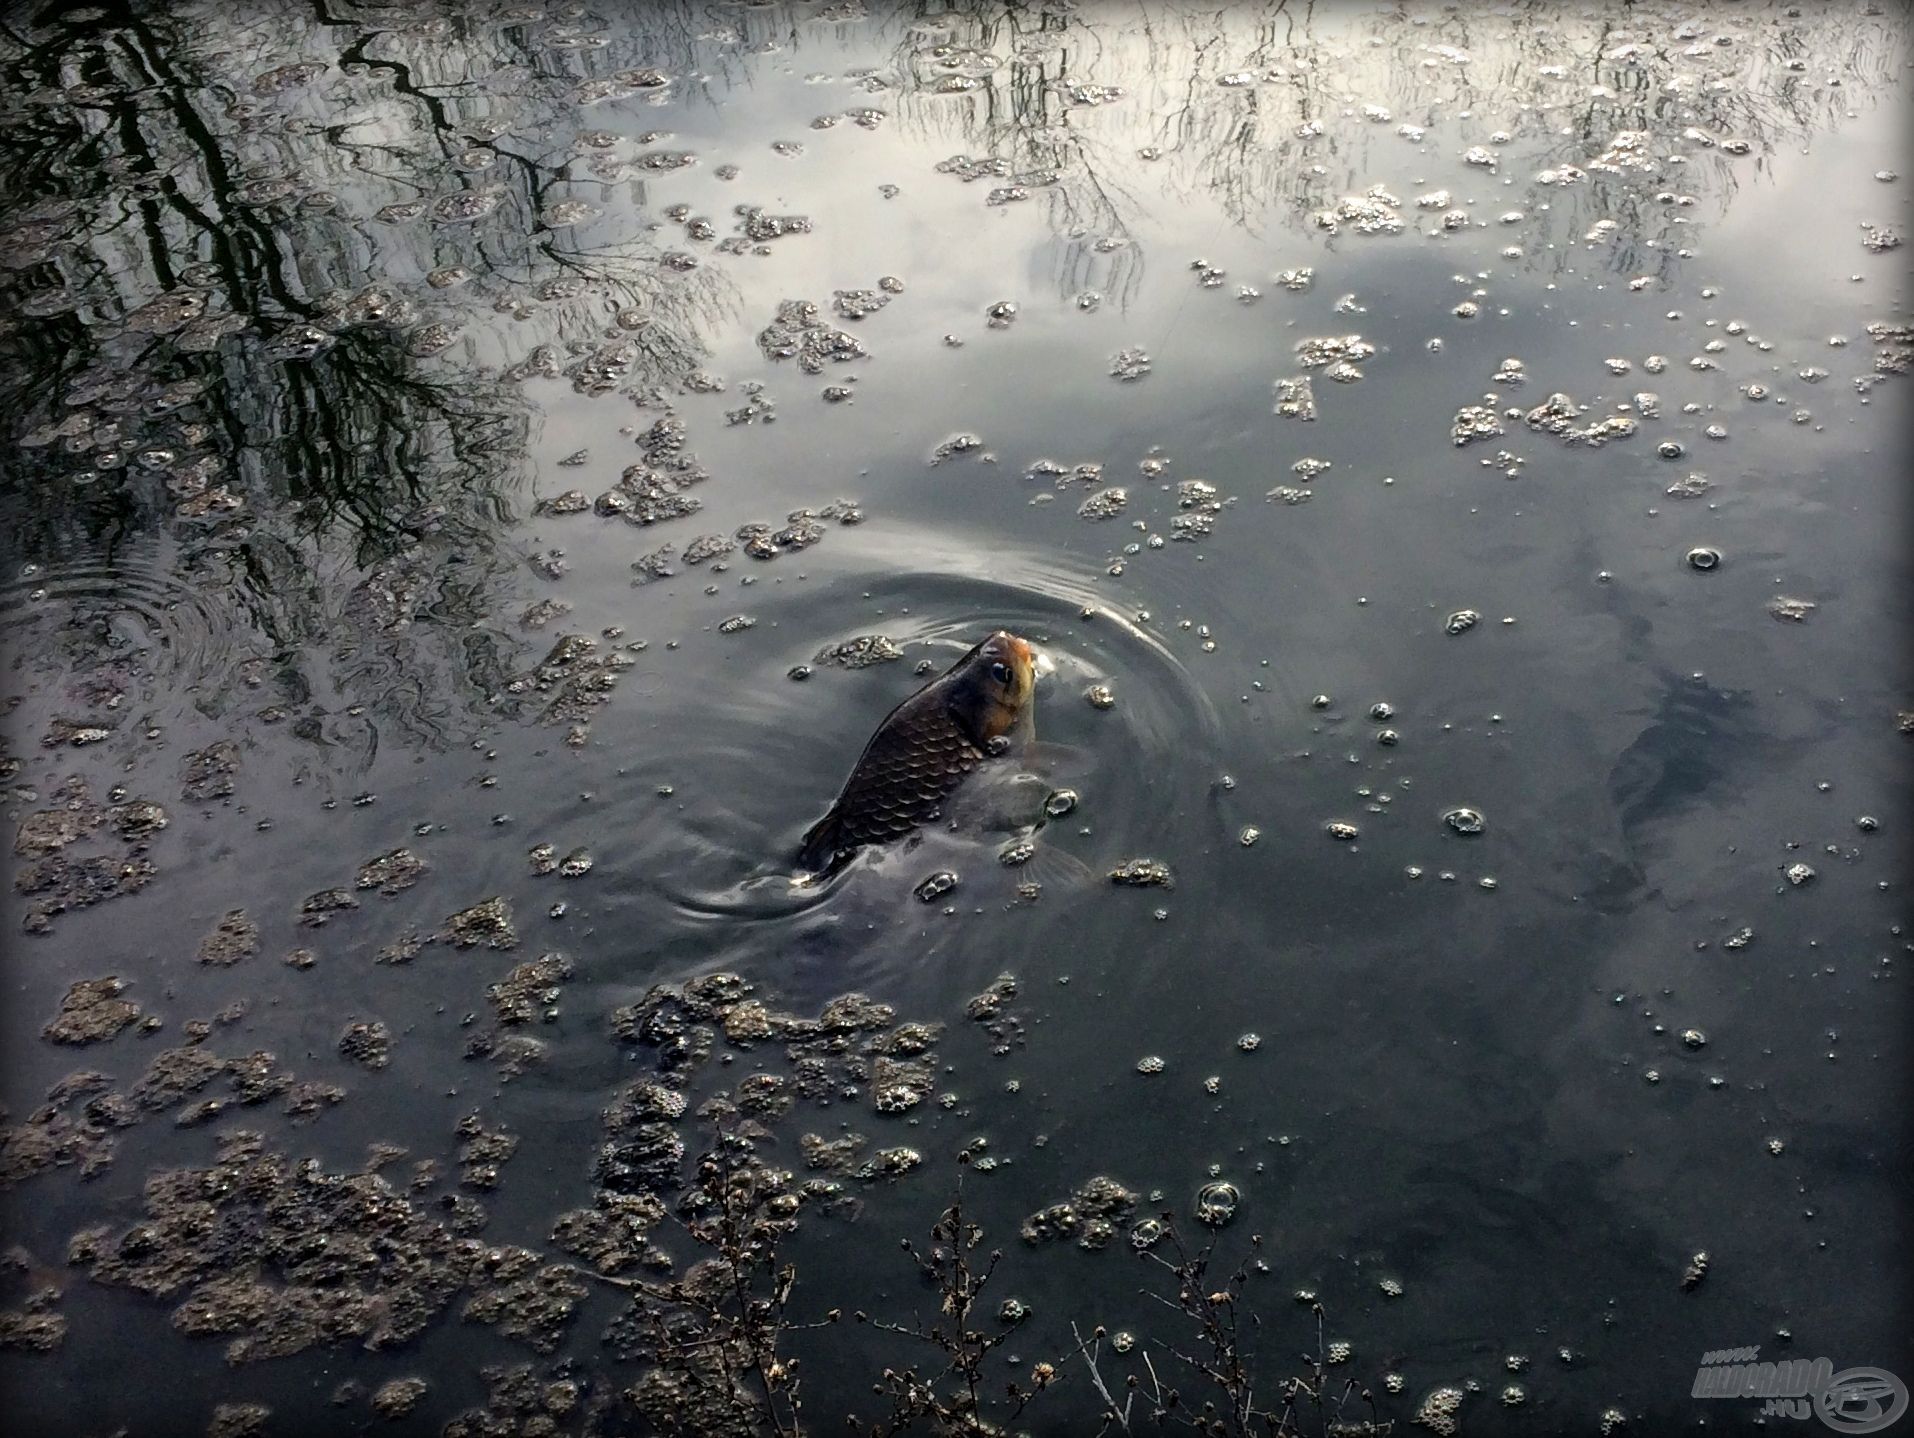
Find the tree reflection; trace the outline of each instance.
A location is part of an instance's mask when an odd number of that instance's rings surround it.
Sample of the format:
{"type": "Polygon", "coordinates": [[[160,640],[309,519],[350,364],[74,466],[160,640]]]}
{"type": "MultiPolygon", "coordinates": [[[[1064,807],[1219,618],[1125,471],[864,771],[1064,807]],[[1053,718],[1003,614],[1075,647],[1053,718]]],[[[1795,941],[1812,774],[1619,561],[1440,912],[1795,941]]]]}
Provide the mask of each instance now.
{"type": "MultiPolygon", "coordinates": [[[[192,687],[199,708],[324,729],[324,716],[360,704],[416,739],[444,740],[499,687],[520,647],[501,622],[520,562],[504,541],[523,482],[533,410],[515,382],[549,367],[523,357],[578,352],[621,335],[625,392],[655,401],[705,354],[700,329],[726,297],[720,274],[663,272],[654,247],[553,220],[561,196],[625,183],[629,165],[583,145],[548,147],[577,129],[579,108],[562,49],[531,49],[526,20],[396,22],[391,9],[320,4],[311,15],[274,5],[219,21],[133,5],[73,10],[0,31],[10,130],[4,184],[13,224],[0,242],[8,317],[0,349],[12,433],[1,499],[16,560],[54,568],[80,554],[94,562],[56,578],[59,600],[97,612],[122,597],[148,663],[147,686],[192,687]],[[199,643],[180,617],[187,596],[218,639],[199,643]],[[508,336],[468,320],[501,309],[518,322],[508,336]]],[[[690,44],[681,15],[628,43],[690,44]]],[[[36,628],[71,617],[42,611],[13,641],[32,649],[36,628]]]]}
{"type": "MultiPolygon", "coordinates": [[[[1301,248],[1312,215],[1380,180],[1396,185],[1420,167],[1424,130],[1448,120],[1523,159],[1499,170],[1509,207],[1547,203],[1579,233],[1603,218],[1615,222],[1607,263],[1619,273],[1661,270],[1699,207],[1719,216],[1750,169],[1758,171],[1778,148],[1837,121],[1857,96],[1892,77],[1898,40],[1889,18],[1855,8],[1807,13],[1780,6],[1712,21],[1669,6],[1597,7],[1540,3],[1505,9],[1405,4],[1375,12],[1281,0],[1214,8],[1160,5],[1006,6],[981,0],[918,4],[892,17],[901,124],[1001,162],[1042,200],[1059,234],[1133,237],[1146,207],[1126,181],[1150,165],[1171,197],[1192,207],[1219,206],[1233,225],[1301,248]],[[1612,141],[1640,131],[1653,166],[1600,167],[1612,141]],[[1124,92],[1109,106],[1081,103],[1081,87],[1095,82],[1124,92]]],[[[1521,257],[1524,267],[1557,270],[1572,262],[1570,247],[1537,248],[1521,257]]],[[[1064,294],[1088,281],[1075,248],[1057,269],[1064,294]]],[[[1126,246],[1118,268],[1140,264],[1140,250],[1126,246]]],[[[1106,287],[1121,299],[1129,290],[1121,272],[1106,287]]]]}
{"type": "MultiPolygon", "coordinates": [[[[1509,264],[1550,271],[1585,262],[1587,231],[1614,272],[1653,276],[1776,150],[1827,124],[1894,73],[1899,43],[1891,18],[1852,8],[1694,18],[1661,6],[1400,7],[1366,12],[1291,0],[1213,7],[912,0],[887,7],[646,5],[604,19],[583,9],[414,7],[336,0],[180,10],[115,0],[0,25],[8,138],[0,177],[12,222],[0,237],[0,385],[12,428],[0,501],[15,558],[50,567],[64,602],[126,603],[154,666],[197,688],[202,709],[274,718],[367,705],[418,738],[442,739],[494,694],[521,647],[505,623],[522,559],[507,542],[524,487],[534,414],[522,382],[572,373],[580,387],[666,408],[692,383],[737,295],[716,255],[748,252],[749,235],[718,242],[701,257],[652,240],[649,182],[688,161],[667,136],[640,128],[652,104],[693,115],[753,79],[753,59],[773,51],[838,69],[900,133],[961,161],[980,206],[1028,204],[1046,214],[1057,292],[1130,299],[1162,207],[1207,212],[1296,256],[1370,242],[1318,223],[1344,197],[1415,175],[1433,146],[1484,146],[1484,197],[1549,221],[1510,230],[1509,264]],[[196,640],[180,628],[190,608],[218,638],[196,640]]],[[[1444,226],[1403,195],[1403,224],[1439,238],[1444,226]]]]}

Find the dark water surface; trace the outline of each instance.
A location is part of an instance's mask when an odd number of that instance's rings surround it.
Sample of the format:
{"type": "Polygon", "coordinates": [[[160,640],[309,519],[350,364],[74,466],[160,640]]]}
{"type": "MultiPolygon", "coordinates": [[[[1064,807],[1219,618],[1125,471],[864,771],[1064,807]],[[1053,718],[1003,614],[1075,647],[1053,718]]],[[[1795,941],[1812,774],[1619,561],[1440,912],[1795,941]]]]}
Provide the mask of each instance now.
{"type": "MultiPolygon", "coordinates": [[[[3,1374],[16,1433],[596,1433],[776,1430],[697,1358],[660,1365],[623,1282],[691,1268],[697,1155],[715,1142],[766,1186],[794,1276],[786,1334],[809,1432],[893,1417],[881,1372],[941,1356],[849,1318],[939,1321],[908,1253],[956,1191],[1003,1261],[973,1313],[991,1422],[1041,1361],[1058,1371],[1013,1427],[1094,1434],[1103,1406],[1071,1332],[1107,1328],[1097,1368],[1142,1433],[1156,1384],[1231,1406],[1184,1358],[1210,1350],[1132,1225],[1167,1209],[1194,1250],[1198,1189],[1220,1179],[1241,1195],[1197,1300],[1247,1255],[1262,1262],[1232,1304],[1258,1415],[1317,1357],[1344,1419],[1453,1421],[1470,1433],[1743,1431],[1761,1401],[1690,1398],[1702,1354],[1729,1347],[1914,1376],[1906,1214],[1907,506],[1907,9],[1894,5],[767,4],[466,6],[325,2],[14,11],[5,25],[3,753],[14,857],[6,907],[3,1374]],[[789,859],[883,713],[995,626],[1039,645],[1038,733],[1079,806],[1043,827],[1034,900],[985,835],[941,835],[794,891],[789,859]],[[1026,1242],[1024,1221],[1101,1174],[1123,1186],[1097,1226],[1026,1242]],[[1173,888],[1121,888],[1102,876],[1138,856],[1169,865],[1173,888]],[[882,634],[902,657],[846,668],[820,650],[882,634]],[[995,1022],[966,1005],[1007,972],[1017,987],[995,1022]],[[496,898],[512,932],[447,920],[496,898]],[[938,868],[961,884],[927,905],[911,889],[938,868]]],[[[769,1363],[729,1365],[753,1396],[769,1363]]]]}

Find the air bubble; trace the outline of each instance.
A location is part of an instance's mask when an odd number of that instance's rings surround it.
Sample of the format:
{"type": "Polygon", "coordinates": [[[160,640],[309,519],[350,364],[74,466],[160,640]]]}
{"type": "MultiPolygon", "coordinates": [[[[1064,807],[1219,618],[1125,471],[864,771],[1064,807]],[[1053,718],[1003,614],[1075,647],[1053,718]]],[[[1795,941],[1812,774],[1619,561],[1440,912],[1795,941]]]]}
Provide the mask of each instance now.
{"type": "Polygon", "coordinates": [[[950,870],[940,870],[926,877],[914,888],[913,893],[921,902],[932,903],[958,887],[959,876],[950,870]]]}
{"type": "Polygon", "coordinates": [[[1205,1185],[1197,1193],[1194,1204],[1194,1215],[1201,1222],[1210,1227],[1223,1227],[1235,1217],[1241,1202],[1240,1193],[1233,1184],[1220,1180],[1205,1185]]]}
{"type": "Polygon", "coordinates": [[[1458,807],[1445,812],[1442,817],[1445,824],[1454,832],[1464,835],[1474,835],[1482,833],[1487,823],[1483,815],[1474,809],[1465,807],[1458,807]]]}

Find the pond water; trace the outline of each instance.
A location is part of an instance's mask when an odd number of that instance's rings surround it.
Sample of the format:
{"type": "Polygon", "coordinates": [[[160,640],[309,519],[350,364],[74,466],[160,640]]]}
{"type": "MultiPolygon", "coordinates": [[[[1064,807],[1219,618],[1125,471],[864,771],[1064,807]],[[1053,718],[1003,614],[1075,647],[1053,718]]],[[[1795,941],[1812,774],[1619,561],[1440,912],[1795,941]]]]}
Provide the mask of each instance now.
{"type": "Polygon", "coordinates": [[[833,1432],[857,1422],[935,1431],[1153,1432],[1209,1401],[1228,1433],[1369,1423],[1475,1433],[1743,1431],[1763,1400],[1692,1397],[1703,1355],[1734,1348],[1914,1377],[1906,1298],[1908,666],[1907,10],[1896,5],[754,4],[48,6],[5,26],[3,680],[8,833],[0,1370],[19,1431],[52,1434],[833,1432]],[[1028,869],[999,862],[1000,834],[932,832],[795,887],[792,856],[887,712],[997,627],[1040,650],[1035,771],[1056,801],[1028,869]],[[954,1197],[1000,1258],[952,1355],[907,1331],[951,1322],[911,1253],[954,1197]]]}

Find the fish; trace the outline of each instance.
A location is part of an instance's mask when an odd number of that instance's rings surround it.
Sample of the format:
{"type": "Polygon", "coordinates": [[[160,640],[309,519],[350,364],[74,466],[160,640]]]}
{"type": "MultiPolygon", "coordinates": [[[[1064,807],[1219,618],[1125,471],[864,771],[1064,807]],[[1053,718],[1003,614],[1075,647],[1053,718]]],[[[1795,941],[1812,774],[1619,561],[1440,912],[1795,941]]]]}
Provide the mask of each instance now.
{"type": "Polygon", "coordinates": [[[1033,647],[1021,637],[999,629],[970,650],[949,669],[898,705],[878,726],[830,809],[803,835],[797,857],[799,867],[817,876],[837,871],[863,847],[898,840],[939,817],[945,800],[988,758],[1006,748],[1014,736],[1030,737],[1036,665],[1033,647]]]}

